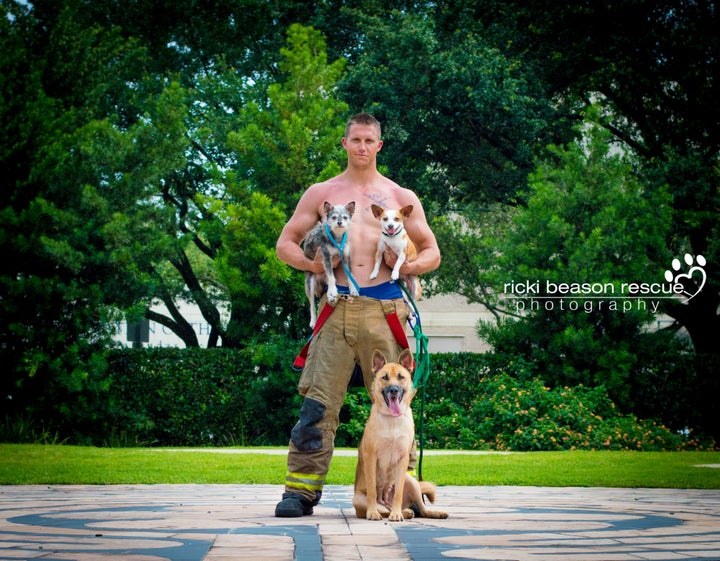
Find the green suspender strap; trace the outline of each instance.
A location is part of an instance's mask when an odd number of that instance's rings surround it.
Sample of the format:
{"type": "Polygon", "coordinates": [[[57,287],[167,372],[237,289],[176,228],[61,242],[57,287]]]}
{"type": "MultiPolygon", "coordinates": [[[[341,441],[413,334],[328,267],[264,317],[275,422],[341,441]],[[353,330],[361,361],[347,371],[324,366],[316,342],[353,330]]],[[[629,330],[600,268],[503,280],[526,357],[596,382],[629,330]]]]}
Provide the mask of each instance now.
{"type": "Polygon", "coordinates": [[[423,332],[419,312],[413,299],[403,282],[397,281],[413,310],[414,314],[414,321],[409,320],[416,343],[415,356],[415,370],[413,374],[413,387],[420,390],[420,397],[419,426],[418,430],[419,438],[419,452],[417,470],[418,479],[422,481],[422,469],[424,446],[424,417],[425,395],[425,388],[430,375],[430,354],[428,348],[428,338],[423,332]]]}

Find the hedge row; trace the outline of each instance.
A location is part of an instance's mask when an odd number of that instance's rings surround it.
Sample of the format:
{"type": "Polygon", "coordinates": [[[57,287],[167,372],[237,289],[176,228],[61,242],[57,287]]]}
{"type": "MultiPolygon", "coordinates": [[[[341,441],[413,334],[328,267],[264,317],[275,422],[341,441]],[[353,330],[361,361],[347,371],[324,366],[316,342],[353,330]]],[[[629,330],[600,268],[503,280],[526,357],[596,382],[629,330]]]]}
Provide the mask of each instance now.
{"type": "MultiPolygon", "coordinates": [[[[90,387],[97,388],[92,395],[79,394],[64,424],[42,418],[43,423],[57,428],[61,437],[73,443],[113,446],[185,446],[286,445],[302,401],[296,391],[297,374],[288,367],[296,349],[280,345],[251,350],[150,348],[113,350],[108,357],[108,367],[90,387]]],[[[619,413],[602,387],[547,388],[530,365],[522,360],[491,354],[433,354],[431,379],[423,395],[417,397],[413,407],[417,417],[422,404],[425,412],[423,426],[426,446],[436,448],[522,450],[603,449],[664,450],[713,448],[713,441],[670,429],[655,420],[639,420],[635,415],[619,413]]],[[[337,446],[357,446],[369,408],[369,400],[363,387],[348,391],[336,440],[337,446]]],[[[57,442],[58,433],[26,429],[33,423],[21,423],[25,431],[14,430],[19,420],[7,418],[1,439],[16,441],[36,439],[39,431],[57,442]]]]}
{"type": "MultiPolygon", "coordinates": [[[[654,419],[640,419],[633,414],[623,414],[618,411],[603,387],[589,388],[583,386],[548,388],[526,362],[492,355],[433,355],[433,383],[425,389],[423,427],[424,444],[429,448],[537,451],[586,449],[635,450],[642,451],[715,449],[715,442],[707,436],[697,435],[691,430],[673,430],[654,419]]],[[[338,436],[348,443],[362,435],[362,422],[369,412],[369,404],[365,393],[353,391],[345,400],[351,412],[346,424],[340,427],[338,436]]],[[[420,426],[418,415],[423,397],[420,392],[415,399],[416,428],[420,426]]]]}
{"type": "Polygon", "coordinates": [[[266,357],[259,357],[251,352],[228,349],[184,349],[153,348],[115,351],[110,359],[111,368],[109,432],[116,444],[126,443],[131,444],[173,446],[258,445],[287,444],[289,431],[295,421],[301,401],[296,391],[296,374],[282,367],[278,360],[266,357]]]}

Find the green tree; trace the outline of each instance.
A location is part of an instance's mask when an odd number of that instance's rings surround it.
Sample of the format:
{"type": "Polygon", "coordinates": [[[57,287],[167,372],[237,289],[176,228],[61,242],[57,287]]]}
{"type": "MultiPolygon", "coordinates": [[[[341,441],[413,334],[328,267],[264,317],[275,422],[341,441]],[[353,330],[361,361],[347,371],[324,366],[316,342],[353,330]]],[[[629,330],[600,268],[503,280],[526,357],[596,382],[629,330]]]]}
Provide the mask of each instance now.
{"type": "MultiPolygon", "coordinates": [[[[178,239],[177,254],[169,260],[180,276],[170,285],[166,271],[157,280],[162,300],[171,311],[179,297],[197,304],[211,329],[209,346],[216,346],[221,337],[223,346],[242,347],[275,334],[297,338],[301,323],[295,323],[300,307],[301,280],[278,262],[273,248],[286,219],[286,212],[309,184],[340,169],[338,161],[342,122],[347,106],[333,97],[335,83],[343,69],[343,60],[328,64],[323,37],[316,30],[297,25],[288,30],[287,47],[281,51],[278,81],[267,86],[238,81],[232,69],[198,79],[199,88],[187,92],[191,99],[185,125],[191,148],[185,167],[172,173],[163,184],[162,200],[175,214],[175,231],[183,235],[178,239]],[[227,307],[224,318],[221,309],[227,307]]],[[[148,309],[146,314],[177,332],[184,319],[177,313],[168,318],[148,309]]],[[[198,342],[185,339],[186,345],[198,342]]]]}
{"type": "Polygon", "coordinates": [[[283,210],[293,207],[306,187],[319,180],[340,172],[341,151],[340,144],[347,105],[334,96],[335,85],[345,68],[343,59],[328,64],[324,38],[317,30],[294,24],[288,31],[287,46],[281,50],[280,70],[285,79],[269,86],[264,100],[246,104],[240,112],[237,129],[228,134],[228,146],[237,156],[237,176],[246,178],[229,189],[224,222],[227,226],[223,233],[223,246],[217,261],[219,277],[228,288],[226,295],[231,304],[230,320],[224,345],[239,346],[267,338],[270,331],[285,337],[298,337],[305,322],[297,312],[303,307],[299,301],[301,278],[277,260],[274,251],[275,243],[287,218],[283,210]],[[242,205],[248,199],[251,205],[242,205]]]}
{"type": "Polygon", "coordinates": [[[342,116],[348,107],[333,97],[334,83],[343,70],[343,60],[328,64],[324,40],[316,30],[293,25],[288,32],[287,45],[280,54],[278,81],[266,86],[268,79],[255,81],[239,74],[222,59],[216,59],[212,72],[202,71],[196,78],[194,88],[184,88],[179,81],[167,81],[160,92],[149,96],[138,124],[116,133],[137,149],[133,154],[144,174],[98,163],[96,170],[142,188],[147,200],[136,199],[137,213],[124,219],[153,225],[153,243],[137,243],[117,250],[134,257],[137,266],[124,271],[143,286],[144,292],[123,305],[130,317],[144,316],[174,331],[188,347],[199,345],[197,334],[178,306],[182,301],[196,305],[210,328],[208,346],[242,347],[275,336],[299,338],[300,289],[301,280],[278,262],[273,248],[286,218],[285,212],[309,183],[337,172],[342,116]],[[153,222],[142,221],[143,208],[157,213],[153,222]],[[167,314],[154,307],[158,301],[164,303],[167,314]]]}
{"type": "Polygon", "coordinates": [[[519,192],[525,188],[527,175],[534,167],[534,151],[559,138],[565,124],[561,114],[553,108],[537,80],[529,79],[519,59],[494,46],[480,35],[464,28],[442,29],[425,13],[395,11],[388,18],[368,16],[358,13],[357,18],[362,24],[362,43],[365,47],[349,67],[348,77],[343,82],[343,95],[353,107],[369,109],[382,120],[386,139],[383,162],[397,181],[417,191],[428,203],[435,202],[442,211],[474,203],[498,202],[517,205],[519,192]]]}
{"type": "MultiPolygon", "coordinates": [[[[720,198],[718,164],[720,152],[720,109],[716,101],[720,96],[720,36],[717,32],[720,16],[717,1],[667,0],[652,2],[626,0],[610,3],[567,3],[544,0],[537,2],[479,2],[470,16],[476,26],[521,58],[524,65],[533,69],[559,103],[571,109],[601,102],[610,118],[605,122],[608,129],[637,154],[643,182],[649,190],[668,186],[672,201],[672,225],[665,242],[676,258],[686,253],[706,258],[707,282],[701,293],[688,302],[668,302],[663,310],[689,331],[696,353],[717,353],[720,330],[720,245],[720,198]]],[[[467,5],[460,0],[445,8],[452,11],[467,5]]],[[[698,289],[697,282],[686,281],[691,294],[698,289]]],[[[654,266],[669,269],[668,261],[658,261],[654,266]]]]}
{"type": "Polygon", "coordinates": [[[279,78],[247,103],[241,110],[236,129],[228,134],[228,145],[237,154],[238,174],[247,178],[254,188],[292,208],[305,189],[320,178],[327,178],[341,172],[342,152],[340,143],[349,106],[337,97],[338,82],[343,74],[345,66],[344,58],[328,63],[325,40],[320,31],[294,23],[288,28],[286,45],[280,51],[279,78]]]}
{"type": "Polygon", "coordinates": [[[221,57],[196,59],[191,77],[157,71],[169,66],[150,56],[154,52],[102,17],[95,21],[81,0],[58,4],[1,2],[8,16],[2,19],[0,93],[3,137],[0,163],[7,186],[2,195],[0,242],[6,259],[0,271],[1,354],[6,366],[2,382],[3,395],[12,397],[8,409],[30,407],[60,422],[71,417],[73,400],[91,398],[107,389],[94,384],[119,310],[132,319],[145,315],[175,330],[188,346],[198,345],[197,336],[176,305],[184,300],[196,303],[212,327],[210,345],[244,346],[259,338],[298,338],[301,280],[276,260],[273,249],[288,206],[299,196],[299,185],[338,168],[329,146],[340,139],[339,117],[347,108],[334,98],[334,83],[344,63],[328,63],[321,34],[304,27],[292,28],[284,53],[268,71],[243,74],[221,57]],[[266,138],[244,151],[237,149],[261,117],[266,138]],[[275,165],[278,155],[300,138],[303,146],[288,162],[293,169],[275,165]],[[165,303],[170,314],[160,314],[148,308],[159,300],[165,303]],[[303,154],[310,164],[301,169],[303,154]]]}
{"type": "MultiPolygon", "coordinates": [[[[285,216],[307,184],[338,171],[339,123],[350,109],[372,109],[386,125],[383,163],[392,177],[419,192],[431,213],[437,215],[445,262],[458,264],[436,276],[437,289],[456,291],[458,270],[465,271],[460,287],[469,298],[484,299],[500,318],[503,306],[490,293],[504,266],[496,249],[505,245],[506,225],[521,224],[528,195],[527,178],[548,144],[566,145],[584,107],[596,101],[604,107],[603,125],[633,151],[643,199],[663,206],[665,187],[671,199],[671,225],[656,248],[637,248],[660,271],[685,252],[706,256],[708,283],[690,303],[668,303],[667,311],[689,330],[696,352],[715,352],[718,332],[718,213],[717,2],[623,0],[614,4],[453,0],[437,2],[331,0],[319,3],[268,2],[257,0],[122,2],[115,0],[0,0],[5,16],[0,23],[0,169],[6,182],[1,201],[0,241],[5,259],[0,271],[1,355],[14,374],[2,379],[4,395],[42,393],[40,388],[89,386],[93,365],[101,363],[107,327],[119,308],[130,317],[147,316],[176,331],[188,346],[198,345],[197,336],[177,307],[182,300],[196,303],[212,328],[209,345],[243,346],[255,339],[296,338],[302,326],[301,279],[276,261],[271,248],[285,216]],[[456,223],[442,214],[460,208],[463,219],[456,223]],[[164,301],[168,315],[150,308],[164,301]]],[[[603,200],[604,227],[609,228],[611,200],[603,200]]],[[[595,243],[618,243],[603,229],[595,243]]],[[[577,376],[593,376],[588,365],[577,376]]],[[[621,328],[606,331],[622,338],[621,328]]]]}
{"type": "Polygon", "coordinates": [[[467,297],[489,303],[499,317],[497,323],[483,325],[481,331],[497,352],[521,355],[535,363],[547,382],[553,386],[582,384],[591,387],[604,385],[615,402],[627,409],[632,406],[633,380],[650,356],[654,338],[666,336],[646,331],[658,301],[625,298],[628,294],[622,283],[664,283],[663,271],[653,264],[666,252],[663,244],[670,225],[670,198],[663,190],[646,190],[633,172],[633,159],[628,155],[610,152],[609,133],[595,124],[585,129],[584,140],[563,148],[551,148],[556,158],[542,163],[530,177],[527,205],[497,223],[505,225],[486,236],[484,231],[476,229],[472,244],[467,248],[468,220],[444,221],[439,229],[449,240],[450,251],[462,255],[459,261],[452,260],[456,283],[467,297]],[[598,283],[597,292],[581,292],[564,299],[548,299],[547,282],[555,286],[566,284],[598,283]],[[485,262],[477,262],[477,249],[485,262]]]}
{"type": "MultiPolygon", "coordinates": [[[[131,82],[133,65],[142,63],[143,52],[134,42],[125,40],[114,31],[80,24],[71,10],[58,9],[50,26],[29,4],[3,2],[0,41],[2,72],[0,91],[3,137],[0,165],[5,183],[0,210],[0,242],[5,259],[0,270],[0,356],[4,364],[2,389],[7,411],[31,402],[33,408],[68,419],[72,417],[70,402],[84,388],[91,394],[104,391],[92,383],[92,371],[101,367],[115,306],[129,305],[144,292],[143,282],[127,270],[141,265],[128,250],[128,240],[150,249],[153,245],[151,226],[158,214],[156,207],[136,208],[137,201],[143,199],[145,181],[128,181],[131,175],[148,178],[155,170],[138,167],[136,156],[142,148],[141,127],[127,138],[119,133],[114,120],[105,114],[106,109],[132,97],[142,88],[131,82]],[[127,220],[129,209],[135,220],[127,220]]],[[[93,419],[73,419],[78,424],[93,419]]]]}

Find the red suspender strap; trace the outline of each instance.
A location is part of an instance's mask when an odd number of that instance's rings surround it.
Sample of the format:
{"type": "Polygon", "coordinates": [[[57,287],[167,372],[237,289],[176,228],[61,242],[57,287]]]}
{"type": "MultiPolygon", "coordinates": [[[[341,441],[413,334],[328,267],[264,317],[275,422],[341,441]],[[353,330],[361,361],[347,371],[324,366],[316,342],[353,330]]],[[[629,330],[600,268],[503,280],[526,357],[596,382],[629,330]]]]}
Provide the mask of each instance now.
{"type": "Polygon", "coordinates": [[[405,333],[405,331],[399,319],[396,310],[386,314],[386,320],[397,343],[404,349],[409,349],[409,342],[405,333]]]}
{"type": "MultiPolygon", "coordinates": [[[[386,314],[386,320],[399,346],[400,346],[404,349],[409,349],[410,347],[404,328],[399,319],[396,311],[393,311],[386,314]]],[[[415,361],[413,357],[413,364],[412,373],[415,369],[415,361]]]]}
{"type": "Polygon", "coordinates": [[[319,331],[330,315],[331,315],[335,308],[326,303],[322,309],[316,322],[313,332],[308,340],[295,359],[292,366],[292,370],[300,371],[304,368],[310,344],[313,338],[319,331]]]}

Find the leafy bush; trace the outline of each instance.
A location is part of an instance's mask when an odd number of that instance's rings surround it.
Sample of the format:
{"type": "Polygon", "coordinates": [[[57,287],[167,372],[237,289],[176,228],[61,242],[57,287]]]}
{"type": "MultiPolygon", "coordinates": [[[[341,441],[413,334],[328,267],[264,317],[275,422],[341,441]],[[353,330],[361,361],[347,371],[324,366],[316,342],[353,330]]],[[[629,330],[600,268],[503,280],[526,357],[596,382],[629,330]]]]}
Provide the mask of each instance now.
{"type": "MultiPolygon", "coordinates": [[[[104,391],[77,391],[74,397],[73,418],[77,421],[70,425],[61,418],[35,412],[24,423],[44,427],[44,431],[53,431],[70,443],[118,446],[156,445],[173,446],[256,445],[287,443],[290,430],[296,419],[299,405],[296,389],[296,375],[284,366],[289,362],[287,345],[272,342],[246,350],[224,349],[188,349],[166,348],[119,349],[109,352],[107,368],[89,372],[88,376],[95,380],[91,387],[103,387],[104,391]]],[[[7,419],[0,436],[6,441],[18,441],[13,436],[18,419],[7,419]]]]}
{"type": "MultiPolygon", "coordinates": [[[[44,417],[8,416],[0,430],[1,441],[55,441],[112,446],[162,445],[167,446],[286,445],[302,401],[296,390],[298,374],[288,367],[298,346],[279,339],[245,349],[188,349],[158,348],[113,350],[107,357],[108,367],[89,370],[92,391],[77,391],[72,412],[76,423],[69,425],[62,419],[54,424],[44,417]]],[[[686,425],[676,425],[673,431],[657,421],[618,411],[604,387],[548,387],[530,363],[512,356],[469,354],[433,354],[432,371],[424,396],[420,391],[414,403],[417,430],[421,427],[420,412],[424,404],[423,432],[426,448],[521,450],[608,449],[636,450],[707,449],[713,444],[676,431],[686,425]]],[[[371,406],[365,388],[351,388],[346,394],[335,445],[357,447],[371,406]]]]}
{"type": "Polygon", "coordinates": [[[364,387],[359,387],[349,389],[345,397],[344,403],[340,413],[340,419],[341,423],[338,428],[335,441],[335,445],[341,447],[357,447],[361,439],[365,424],[370,412],[371,404],[369,396],[364,387]]]}
{"type": "Polygon", "coordinates": [[[123,351],[117,355],[126,363],[125,369],[114,371],[111,392],[115,404],[113,428],[125,427],[140,440],[151,444],[183,446],[274,444],[285,441],[294,422],[299,406],[294,397],[296,393],[293,377],[277,365],[279,358],[269,359],[267,354],[225,349],[146,349],[123,351]]]}
{"type": "Polygon", "coordinates": [[[711,443],[688,439],[653,420],[641,420],[633,415],[619,414],[602,386],[595,388],[578,387],[549,388],[538,378],[522,381],[503,373],[481,378],[475,392],[455,397],[429,401],[426,406],[425,437],[429,447],[528,451],[590,449],[638,450],[673,450],[712,447],[711,443]]]}
{"type": "MultiPolygon", "coordinates": [[[[432,369],[430,380],[430,387],[426,389],[426,400],[431,400],[447,410],[452,409],[454,413],[446,415],[448,419],[436,419],[441,422],[455,423],[460,417],[460,410],[468,404],[455,405],[455,400],[460,396],[474,395],[481,380],[492,372],[500,369],[504,369],[523,379],[533,376],[533,366],[521,359],[492,353],[485,354],[469,353],[434,354],[431,359],[432,369]]],[[[336,434],[336,445],[353,447],[359,444],[370,409],[370,400],[364,388],[349,388],[340,415],[341,423],[336,434]]],[[[416,429],[420,429],[419,411],[422,394],[419,390],[414,403],[414,412],[416,416],[416,429]]],[[[460,431],[466,433],[473,431],[469,428],[460,427],[460,431]]],[[[474,439],[468,435],[468,442],[474,439]]],[[[434,416],[438,411],[433,411],[434,416]]]]}
{"type": "Polygon", "coordinates": [[[48,430],[28,415],[20,415],[18,416],[6,415],[0,425],[0,442],[43,444],[62,444],[63,440],[57,433],[48,430]]]}
{"type": "MultiPolygon", "coordinates": [[[[713,448],[712,440],[690,438],[652,419],[642,420],[631,414],[623,414],[618,411],[604,387],[589,388],[585,386],[550,388],[539,378],[531,364],[515,357],[496,354],[449,354],[432,356],[433,371],[425,395],[423,431],[426,448],[434,448],[533,451],[588,449],[639,450],[669,450],[713,448]]],[[[336,440],[338,446],[357,446],[371,406],[366,391],[353,389],[347,393],[336,440]]],[[[418,393],[413,406],[416,418],[416,429],[420,428],[419,412],[422,395],[418,393]]]]}

